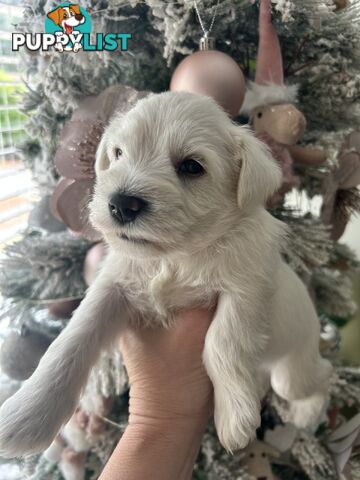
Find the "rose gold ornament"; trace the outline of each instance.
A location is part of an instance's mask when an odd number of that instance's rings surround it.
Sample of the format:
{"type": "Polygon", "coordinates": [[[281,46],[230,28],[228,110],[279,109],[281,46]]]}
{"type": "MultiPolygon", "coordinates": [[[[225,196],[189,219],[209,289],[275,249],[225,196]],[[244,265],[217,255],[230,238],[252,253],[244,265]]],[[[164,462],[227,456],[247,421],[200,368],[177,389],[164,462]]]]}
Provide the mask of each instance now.
{"type": "Polygon", "coordinates": [[[209,96],[213,98],[232,117],[237,116],[244,100],[245,90],[245,82],[243,74],[241,70],[235,61],[231,57],[224,53],[216,50],[203,50],[195,53],[185,58],[177,67],[172,77],[170,87],[170,91],[186,91],[209,96]]]}
{"type": "Polygon", "coordinates": [[[200,26],[203,32],[203,36],[200,41],[200,51],[190,55],[183,60],[174,71],[171,81],[170,90],[175,92],[184,91],[195,93],[212,97],[232,118],[238,115],[244,99],[245,93],[245,80],[242,72],[238,65],[231,57],[224,53],[213,49],[215,45],[215,40],[209,35],[214,25],[220,0],[217,1],[214,9],[212,18],[207,29],[201,15],[196,0],[194,0],[194,6],[200,26]]]}

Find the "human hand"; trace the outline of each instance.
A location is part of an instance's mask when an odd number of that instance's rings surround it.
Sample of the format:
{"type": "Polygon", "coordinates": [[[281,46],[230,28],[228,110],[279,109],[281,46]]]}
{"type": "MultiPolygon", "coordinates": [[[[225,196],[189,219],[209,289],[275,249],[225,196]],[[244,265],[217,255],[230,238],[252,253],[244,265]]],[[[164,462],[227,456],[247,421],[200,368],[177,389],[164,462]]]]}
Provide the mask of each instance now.
{"type": "Polygon", "coordinates": [[[141,329],[127,328],[121,338],[120,345],[129,377],[130,384],[129,425],[104,470],[99,480],[153,480],[187,480],[191,478],[193,467],[207,422],[213,408],[213,389],[202,362],[202,354],[206,333],[212,318],[212,312],[203,309],[180,312],[174,326],[169,329],[141,329]]]}
{"type": "Polygon", "coordinates": [[[213,388],[202,362],[202,354],[206,333],[211,321],[212,313],[204,309],[186,311],[179,314],[175,325],[170,329],[159,328],[155,329],[135,329],[129,327],[122,336],[120,344],[130,381],[129,423],[151,423],[161,421],[206,421],[211,413],[212,407],[213,388]]]}

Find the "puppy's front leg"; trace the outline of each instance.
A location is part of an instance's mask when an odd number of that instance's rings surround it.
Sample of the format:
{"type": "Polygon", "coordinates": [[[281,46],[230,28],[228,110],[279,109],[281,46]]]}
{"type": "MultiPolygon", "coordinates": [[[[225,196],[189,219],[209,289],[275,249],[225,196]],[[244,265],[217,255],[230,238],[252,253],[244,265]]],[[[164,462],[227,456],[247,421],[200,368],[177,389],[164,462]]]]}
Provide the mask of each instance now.
{"type": "Polygon", "coordinates": [[[0,455],[10,457],[36,453],[45,449],[51,442],[61,427],[71,416],[77,405],[81,391],[86,383],[90,370],[98,358],[101,350],[108,347],[110,343],[116,339],[129,314],[128,304],[119,287],[106,274],[101,274],[89,289],[85,298],[80,305],[68,325],[54,342],[50,346],[33,374],[22,386],[18,392],[4,403],[0,410],[0,455]]]}
{"type": "Polygon", "coordinates": [[[64,51],[64,47],[62,42],[63,34],[62,32],[55,32],[56,39],[56,43],[55,43],[54,47],[57,51],[62,52],[64,51]]]}
{"type": "Polygon", "coordinates": [[[203,358],[208,373],[214,386],[215,402],[215,422],[219,438],[223,446],[231,452],[244,447],[254,438],[256,429],[260,426],[260,408],[259,387],[256,380],[257,353],[260,348],[261,336],[259,325],[260,320],[257,316],[250,301],[242,302],[238,295],[226,293],[221,294],[215,316],[206,336],[203,358]]]}
{"type": "Polygon", "coordinates": [[[75,43],[73,47],[73,52],[76,53],[82,48],[82,45],[79,43],[75,43]]]}

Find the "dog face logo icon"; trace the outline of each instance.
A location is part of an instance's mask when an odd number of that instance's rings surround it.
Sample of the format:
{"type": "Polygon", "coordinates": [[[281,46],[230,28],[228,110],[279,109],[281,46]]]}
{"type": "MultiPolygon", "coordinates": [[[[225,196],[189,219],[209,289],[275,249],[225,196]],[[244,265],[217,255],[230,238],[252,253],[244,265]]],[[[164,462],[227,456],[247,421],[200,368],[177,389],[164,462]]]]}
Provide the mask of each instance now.
{"type": "Polygon", "coordinates": [[[81,13],[79,5],[70,5],[67,7],[59,7],[52,11],[47,15],[54,23],[62,28],[64,33],[69,34],[73,33],[74,28],[85,22],[85,16],[81,13]]]}
{"type": "Polygon", "coordinates": [[[76,53],[83,48],[82,42],[84,33],[90,33],[91,29],[91,21],[89,16],[85,10],[77,4],[64,3],[48,13],[45,23],[45,28],[47,33],[52,33],[56,35],[58,40],[55,44],[55,49],[61,52],[64,51],[72,51],[76,53]],[[69,40],[65,45],[64,38],[69,40]]]}

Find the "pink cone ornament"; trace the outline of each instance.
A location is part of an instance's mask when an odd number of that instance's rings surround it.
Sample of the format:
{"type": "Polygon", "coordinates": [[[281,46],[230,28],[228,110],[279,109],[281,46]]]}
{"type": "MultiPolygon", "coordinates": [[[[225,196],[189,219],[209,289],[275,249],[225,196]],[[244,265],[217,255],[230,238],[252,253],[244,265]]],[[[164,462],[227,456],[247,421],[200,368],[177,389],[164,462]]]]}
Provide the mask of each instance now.
{"type": "Polygon", "coordinates": [[[271,13],[271,4],[270,0],[262,0],[260,4],[259,22],[260,26],[260,32],[255,82],[259,85],[267,85],[272,83],[278,85],[283,85],[284,80],[283,75],[283,64],[281,48],[277,33],[275,27],[272,22],[271,13]]]}
{"type": "Polygon", "coordinates": [[[304,133],[306,126],[306,120],[303,114],[294,106],[297,96],[297,86],[285,86],[281,47],[277,33],[271,17],[271,0],[261,0],[259,16],[259,44],[256,68],[255,82],[249,82],[242,112],[250,115],[251,122],[256,135],[267,144],[274,157],[282,170],[283,176],[283,185],[270,201],[268,206],[274,206],[284,200],[284,195],[294,187],[299,187],[299,179],[293,174],[293,164],[294,160],[301,166],[318,165],[326,160],[325,155],[317,149],[311,149],[296,145],[304,133]]]}
{"type": "Polygon", "coordinates": [[[249,113],[256,108],[262,106],[289,103],[294,103],[297,98],[297,86],[286,86],[284,83],[284,74],[281,48],[276,29],[272,22],[271,11],[271,0],[261,0],[260,4],[259,21],[259,41],[256,70],[255,82],[250,82],[246,94],[242,112],[249,113]]]}

